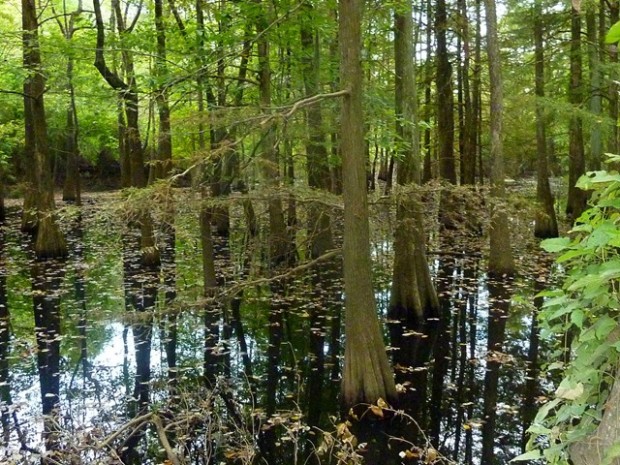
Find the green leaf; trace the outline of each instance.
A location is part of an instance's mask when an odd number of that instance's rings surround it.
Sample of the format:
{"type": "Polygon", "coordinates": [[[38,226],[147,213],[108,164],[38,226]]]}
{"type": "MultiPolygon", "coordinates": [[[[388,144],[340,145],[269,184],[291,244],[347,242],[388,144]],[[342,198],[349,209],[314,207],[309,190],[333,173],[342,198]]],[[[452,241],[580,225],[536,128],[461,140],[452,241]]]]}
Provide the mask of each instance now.
{"type": "Polygon", "coordinates": [[[551,253],[555,253],[559,252],[568,248],[571,243],[571,239],[564,237],[554,238],[545,240],[541,242],[541,247],[546,251],[551,253]]]}
{"type": "Polygon", "coordinates": [[[584,392],[584,385],[581,383],[573,383],[569,378],[565,378],[557,389],[555,393],[556,397],[559,398],[569,400],[575,400],[579,398],[584,392]]]}
{"type": "Polygon", "coordinates": [[[510,460],[510,462],[526,461],[539,459],[543,458],[542,454],[541,454],[540,450],[533,450],[520,455],[510,460]]]}
{"type": "Polygon", "coordinates": [[[603,315],[594,325],[597,339],[602,340],[606,338],[617,325],[616,321],[607,315],[603,315]]]}
{"type": "Polygon", "coordinates": [[[583,327],[583,322],[585,318],[585,314],[583,310],[578,308],[574,310],[571,314],[571,322],[580,329],[583,327]]]}
{"type": "Polygon", "coordinates": [[[605,43],[608,44],[614,44],[619,42],[620,40],[620,21],[619,21],[612,25],[607,34],[605,38],[605,43]]]}
{"type": "Polygon", "coordinates": [[[565,253],[559,257],[556,261],[558,263],[562,263],[571,259],[591,253],[591,251],[584,249],[573,249],[575,250],[570,250],[565,253]]]}

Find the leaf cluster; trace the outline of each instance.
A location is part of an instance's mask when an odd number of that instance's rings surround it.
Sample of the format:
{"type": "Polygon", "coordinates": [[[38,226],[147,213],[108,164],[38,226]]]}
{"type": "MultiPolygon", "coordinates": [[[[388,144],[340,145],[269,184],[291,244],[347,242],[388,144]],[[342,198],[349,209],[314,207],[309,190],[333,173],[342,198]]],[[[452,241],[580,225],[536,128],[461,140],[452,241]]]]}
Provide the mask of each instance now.
{"type": "MultiPolygon", "coordinates": [[[[541,244],[546,251],[559,254],[556,261],[567,272],[561,288],[541,293],[547,299],[540,317],[543,336],[557,340],[556,351],[547,369],[551,371],[559,370],[562,380],[552,399],[541,407],[535,420],[529,430],[531,437],[529,445],[530,451],[514,460],[529,460],[543,457],[551,464],[568,464],[571,446],[586,440],[594,434],[602,419],[606,401],[615,379],[620,352],[620,331],[617,330],[620,304],[620,173],[600,171],[591,173],[579,179],[578,187],[592,192],[591,208],[583,213],[567,237],[546,240],[541,244]]],[[[602,463],[610,463],[616,455],[614,447],[610,447],[605,453],[602,463]]],[[[620,157],[612,156],[609,160],[617,162],[620,157]]]]}

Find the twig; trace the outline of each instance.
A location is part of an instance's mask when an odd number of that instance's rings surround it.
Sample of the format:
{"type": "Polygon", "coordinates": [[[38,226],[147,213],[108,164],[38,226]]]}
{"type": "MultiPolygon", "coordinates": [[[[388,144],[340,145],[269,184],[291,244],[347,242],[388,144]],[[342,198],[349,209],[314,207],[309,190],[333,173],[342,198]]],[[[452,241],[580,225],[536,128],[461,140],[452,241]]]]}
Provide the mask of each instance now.
{"type": "Polygon", "coordinates": [[[246,288],[268,283],[293,276],[314,266],[319,263],[341,254],[342,250],[339,248],[327,252],[313,260],[310,261],[291,269],[285,273],[274,276],[243,282],[232,286],[222,293],[226,295],[232,296],[246,288]]]}
{"type": "Polygon", "coordinates": [[[322,94],[318,94],[308,98],[300,100],[294,103],[291,108],[288,112],[284,114],[284,118],[289,118],[300,108],[314,104],[322,100],[330,98],[335,98],[349,94],[349,89],[344,89],[336,92],[322,94]]]}
{"type": "Polygon", "coordinates": [[[275,113],[265,118],[260,124],[264,126],[272,120],[279,117],[286,119],[290,118],[293,114],[301,108],[315,104],[326,99],[335,98],[347,95],[350,93],[349,89],[344,89],[335,92],[315,95],[295,102],[286,113],[275,113]]]}

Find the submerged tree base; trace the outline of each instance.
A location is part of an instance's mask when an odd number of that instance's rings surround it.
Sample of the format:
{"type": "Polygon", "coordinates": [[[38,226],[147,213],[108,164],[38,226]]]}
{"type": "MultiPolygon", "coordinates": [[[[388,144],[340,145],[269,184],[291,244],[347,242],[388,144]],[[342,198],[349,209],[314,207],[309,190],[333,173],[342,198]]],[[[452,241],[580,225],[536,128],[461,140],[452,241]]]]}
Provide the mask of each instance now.
{"type": "Polygon", "coordinates": [[[35,254],[38,260],[42,260],[56,258],[65,258],[68,253],[66,241],[62,232],[56,223],[54,218],[51,214],[41,213],[37,228],[35,246],[35,254]]]}

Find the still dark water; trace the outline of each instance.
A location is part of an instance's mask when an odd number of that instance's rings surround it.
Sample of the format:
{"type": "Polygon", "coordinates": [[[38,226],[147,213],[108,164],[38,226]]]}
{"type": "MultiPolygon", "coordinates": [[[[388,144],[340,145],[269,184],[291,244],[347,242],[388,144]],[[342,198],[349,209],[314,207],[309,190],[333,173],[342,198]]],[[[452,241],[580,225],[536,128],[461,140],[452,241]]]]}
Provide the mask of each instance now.
{"type": "MultiPolygon", "coordinates": [[[[327,263],[275,282],[265,282],[261,260],[265,238],[247,239],[241,212],[234,212],[230,243],[219,237],[214,239],[218,288],[215,298],[204,299],[198,216],[189,201],[178,203],[175,250],[162,246],[162,257],[175,261],[162,272],[142,269],[129,251],[134,240],[124,229],[118,208],[111,208],[109,200],[93,197],[79,210],[72,206],[61,213],[70,246],[70,258],[62,263],[34,263],[29,237],[19,233],[19,210],[14,208],[0,231],[0,464],[145,463],[231,464],[414,463],[504,464],[521,452],[525,430],[553,382],[537,369],[545,357],[545,344],[540,341],[535,316],[540,300],[533,298],[552,278],[549,259],[541,256],[524,219],[512,220],[520,274],[513,280],[489,282],[485,274],[484,239],[431,233],[429,259],[442,307],[440,317],[408,330],[399,341],[390,341],[388,327],[401,323],[387,319],[392,258],[393,215],[383,205],[376,208],[372,230],[377,304],[383,323],[401,397],[396,417],[386,421],[367,437],[355,437],[355,428],[341,422],[338,399],[343,347],[342,283],[327,263]],[[376,453],[379,441],[387,448],[376,453]]],[[[368,416],[393,417],[389,408],[368,410],[368,416]]]]}

